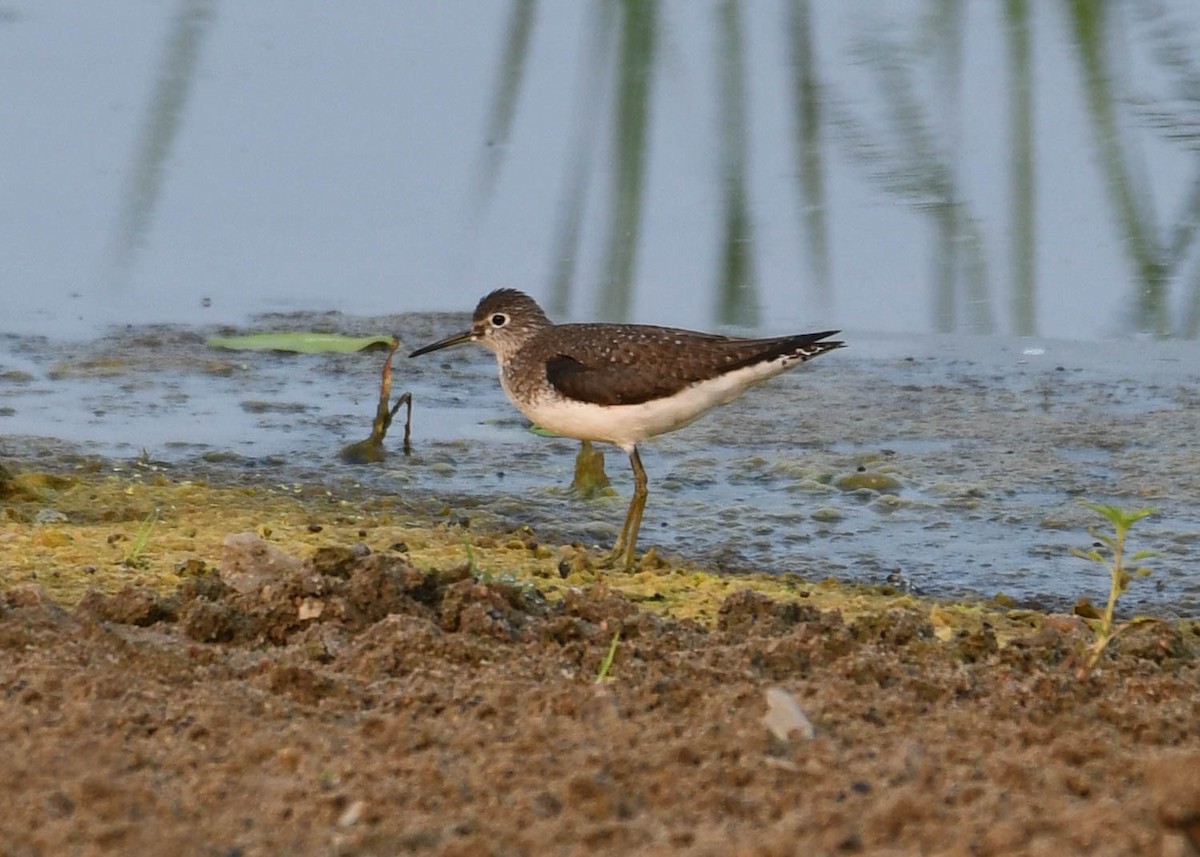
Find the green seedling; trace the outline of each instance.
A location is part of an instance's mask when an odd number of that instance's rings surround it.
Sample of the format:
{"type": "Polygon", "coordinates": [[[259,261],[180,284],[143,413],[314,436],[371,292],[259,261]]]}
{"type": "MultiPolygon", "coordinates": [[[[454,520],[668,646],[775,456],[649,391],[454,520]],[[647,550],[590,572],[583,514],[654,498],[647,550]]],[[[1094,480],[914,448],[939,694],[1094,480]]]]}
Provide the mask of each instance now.
{"type": "Polygon", "coordinates": [[[608,679],[608,675],[614,661],[620,639],[620,629],[618,628],[613,637],[609,648],[599,668],[595,682],[596,684],[600,684],[604,682],[608,679]]]}
{"type": "Polygon", "coordinates": [[[144,568],[146,564],[142,555],[147,545],[152,531],[158,520],[158,509],[149,514],[141,523],[122,561],[125,566],[132,568],[144,568]]]}
{"type": "Polygon", "coordinates": [[[1155,509],[1126,510],[1112,505],[1083,501],[1083,505],[1107,520],[1113,527],[1112,535],[1104,534],[1089,526],[1089,531],[1097,543],[1089,551],[1073,550],[1077,556],[1098,563],[1110,573],[1110,589],[1107,604],[1097,626],[1093,627],[1095,637],[1076,676],[1080,680],[1087,678],[1095,667],[1107,646],[1119,635],[1131,627],[1144,623],[1147,619],[1135,619],[1114,625],[1114,613],[1118,601],[1134,577],[1145,577],[1151,573],[1149,568],[1137,564],[1155,554],[1150,551],[1138,551],[1127,555],[1127,535],[1135,523],[1155,513],[1155,509]]]}

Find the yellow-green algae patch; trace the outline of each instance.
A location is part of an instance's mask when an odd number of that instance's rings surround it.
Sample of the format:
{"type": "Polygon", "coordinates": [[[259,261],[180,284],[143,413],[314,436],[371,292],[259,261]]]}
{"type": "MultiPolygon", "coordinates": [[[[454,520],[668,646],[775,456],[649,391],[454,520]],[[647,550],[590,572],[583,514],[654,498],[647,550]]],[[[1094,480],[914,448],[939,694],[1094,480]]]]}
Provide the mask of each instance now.
{"type": "Polygon", "coordinates": [[[621,592],[651,612],[713,625],[723,602],[733,593],[747,588],[779,601],[795,601],[823,610],[838,610],[847,620],[899,610],[924,612],[940,640],[989,627],[1001,644],[1042,624],[1042,613],[1005,609],[1004,602],[952,603],[919,598],[885,587],[805,580],[793,574],[719,574],[649,552],[635,573],[602,569],[597,554],[574,547],[539,544],[527,527],[505,532],[475,509],[470,530],[456,523],[451,509],[417,510],[392,497],[346,497],[315,486],[218,487],[195,481],[177,481],[160,474],[83,474],[67,477],[25,473],[9,477],[0,505],[0,591],[28,582],[39,584],[57,602],[71,607],[91,588],[112,594],[128,586],[145,586],[164,593],[174,589],[186,575],[219,565],[224,538],[234,533],[255,532],[282,550],[304,559],[325,545],[362,543],[375,552],[402,552],[420,569],[443,569],[470,563],[476,574],[532,584],[553,600],[569,587],[602,586],[621,592]]]}

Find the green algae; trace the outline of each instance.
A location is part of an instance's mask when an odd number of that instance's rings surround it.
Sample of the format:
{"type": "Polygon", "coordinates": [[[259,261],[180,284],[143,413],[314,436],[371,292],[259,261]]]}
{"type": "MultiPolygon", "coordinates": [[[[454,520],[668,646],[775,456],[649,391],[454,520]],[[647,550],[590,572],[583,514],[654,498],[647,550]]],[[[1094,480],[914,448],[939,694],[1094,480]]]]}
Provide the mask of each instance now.
{"type": "Polygon", "coordinates": [[[226,487],[152,473],[111,474],[82,472],[69,477],[29,473],[8,475],[6,482],[37,486],[37,490],[10,494],[0,502],[0,590],[33,582],[64,606],[73,606],[92,589],[111,594],[133,585],[168,594],[186,579],[219,567],[224,540],[233,533],[254,532],[288,555],[325,561],[350,550],[401,553],[417,568],[425,571],[463,567],[468,548],[471,566],[490,576],[534,587],[549,599],[559,599],[578,586],[618,591],[647,611],[713,626],[725,601],[737,591],[751,590],[775,601],[837,612],[861,634],[895,633],[896,616],[909,616],[928,632],[929,642],[955,643],[970,657],[1039,628],[1046,616],[1037,611],[1009,609],[1005,597],[976,602],[951,602],[920,598],[894,588],[805,579],[794,574],[723,574],[648,550],[633,573],[601,570],[599,554],[577,546],[542,543],[528,527],[505,531],[477,512],[469,530],[449,507],[434,510],[407,505],[392,498],[340,496],[327,489],[304,486],[226,487]],[[124,561],[140,534],[137,565],[124,561]],[[156,524],[148,534],[143,523],[153,514],[156,524]]]}

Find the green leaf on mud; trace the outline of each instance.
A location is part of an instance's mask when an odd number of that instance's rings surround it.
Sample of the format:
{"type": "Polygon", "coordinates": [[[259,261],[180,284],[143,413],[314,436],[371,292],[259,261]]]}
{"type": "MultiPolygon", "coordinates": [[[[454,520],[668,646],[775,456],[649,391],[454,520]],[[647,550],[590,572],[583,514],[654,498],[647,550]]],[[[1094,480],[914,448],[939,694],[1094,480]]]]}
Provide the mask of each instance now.
{"type": "Polygon", "coordinates": [[[385,349],[391,347],[392,337],[387,335],[357,337],[331,333],[309,332],[281,332],[277,333],[260,333],[228,337],[214,337],[207,340],[207,347],[232,350],[277,351],[299,353],[352,352],[366,350],[385,349]]]}

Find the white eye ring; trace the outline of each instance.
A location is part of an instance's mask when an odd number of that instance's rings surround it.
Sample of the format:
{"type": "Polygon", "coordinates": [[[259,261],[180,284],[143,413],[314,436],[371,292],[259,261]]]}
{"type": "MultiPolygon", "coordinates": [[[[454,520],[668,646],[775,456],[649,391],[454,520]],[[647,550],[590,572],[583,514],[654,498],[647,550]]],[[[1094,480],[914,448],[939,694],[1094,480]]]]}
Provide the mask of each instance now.
{"type": "Polygon", "coordinates": [[[506,314],[502,313],[496,313],[491,316],[490,321],[491,325],[495,328],[499,328],[505,326],[510,320],[506,314]]]}

